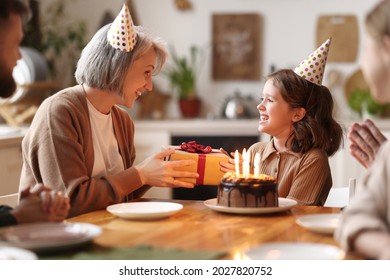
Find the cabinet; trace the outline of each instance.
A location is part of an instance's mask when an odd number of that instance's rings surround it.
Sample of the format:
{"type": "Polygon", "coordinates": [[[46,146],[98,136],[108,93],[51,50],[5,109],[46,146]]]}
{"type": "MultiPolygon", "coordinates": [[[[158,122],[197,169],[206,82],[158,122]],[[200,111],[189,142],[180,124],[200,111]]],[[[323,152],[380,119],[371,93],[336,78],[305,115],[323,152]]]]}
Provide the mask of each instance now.
{"type": "MultiPolygon", "coordinates": [[[[18,131],[17,133],[9,135],[0,135],[0,176],[1,180],[0,193],[0,205],[8,205],[13,207],[17,204],[18,196],[19,182],[22,165],[21,140],[24,134],[22,131],[18,131]]],[[[1,126],[0,131],[1,133],[1,126]]]]}
{"type": "MultiPolygon", "coordinates": [[[[135,165],[141,162],[148,157],[152,155],[161,151],[163,146],[167,146],[170,145],[170,135],[168,131],[164,130],[156,129],[156,131],[141,128],[136,130],[135,137],[136,156],[135,165]]],[[[143,196],[149,198],[156,198],[169,199],[171,196],[171,189],[167,188],[161,188],[153,187],[143,196]]]]}
{"type": "Polygon", "coordinates": [[[345,140],[343,148],[338,151],[335,155],[329,158],[329,161],[331,169],[333,183],[333,187],[342,187],[348,186],[349,178],[354,178],[358,181],[364,174],[366,170],[349,152],[349,148],[350,142],[345,140]]]}

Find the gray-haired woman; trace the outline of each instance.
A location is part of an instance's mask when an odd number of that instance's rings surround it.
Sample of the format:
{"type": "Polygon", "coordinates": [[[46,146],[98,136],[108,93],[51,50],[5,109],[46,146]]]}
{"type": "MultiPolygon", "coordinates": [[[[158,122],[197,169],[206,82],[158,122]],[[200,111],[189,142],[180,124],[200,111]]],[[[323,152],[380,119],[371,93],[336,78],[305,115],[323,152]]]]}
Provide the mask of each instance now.
{"type": "Polygon", "coordinates": [[[22,144],[23,156],[23,165],[20,184],[20,188],[38,183],[42,183],[67,193],[71,200],[70,217],[98,209],[104,209],[106,206],[142,196],[150,185],[164,187],[183,187],[192,188],[192,184],[175,179],[177,177],[198,177],[197,173],[181,171],[175,171],[176,167],[195,164],[190,160],[167,162],[162,159],[171,154],[173,150],[165,151],[154,155],[137,165],[133,165],[136,153],[134,145],[134,125],[128,113],[115,105],[121,105],[131,109],[136,99],[144,92],[152,90],[152,75],[159,72],[166,60],[167,53],[163,41],[147,33],[140,27],[134,27],[136,34],[136,43],[130,51],[122,51],[114,47],[107,38],[107,34],[110,30],[111,24],[101,28],[83,50],[75,74],[78,85],[63,90],[45,100],[39,108],[22,144]]]}

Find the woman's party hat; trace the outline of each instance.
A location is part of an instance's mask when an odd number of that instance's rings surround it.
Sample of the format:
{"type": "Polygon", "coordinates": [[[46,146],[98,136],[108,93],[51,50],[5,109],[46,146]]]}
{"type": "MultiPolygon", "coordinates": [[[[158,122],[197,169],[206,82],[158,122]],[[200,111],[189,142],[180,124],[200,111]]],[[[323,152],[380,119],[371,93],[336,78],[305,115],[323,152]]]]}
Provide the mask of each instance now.
{"type": "Polygon", "coordinates": [[[320,86],[322,85],[322,81],[325,68],[328,54],[331,41],[331,38],[330,38],[325,42],[315,51],[300,64],[295,68],[294,72],[301,77],[311,82],[320,86]]]}
{"type": "Polygon", "coordinates": [[[116,49],[126,52],[129,52],[135,47],[137,39],[137,35],[134,26],[129,10],[126,4],[124,4],[120,12],[112,24],[110,29],[107,34],[107,38],[111,46],[112,46],[116,49]]]}

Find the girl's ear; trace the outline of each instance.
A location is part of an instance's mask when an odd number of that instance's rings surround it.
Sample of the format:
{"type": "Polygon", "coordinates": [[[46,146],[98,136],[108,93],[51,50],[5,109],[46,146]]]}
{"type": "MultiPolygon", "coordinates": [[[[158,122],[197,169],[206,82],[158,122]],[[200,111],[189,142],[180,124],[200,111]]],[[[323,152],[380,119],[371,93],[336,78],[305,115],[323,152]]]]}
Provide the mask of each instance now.
{"type": "Polygon", "coordinates": [[[295,108],[294,111],[295,111],[293,115],[293,119],[292,120],[294,123],[299,121],[303,119],[306,113],[306,112],[305,108],[301,107],[299,108],[295,108]]]}

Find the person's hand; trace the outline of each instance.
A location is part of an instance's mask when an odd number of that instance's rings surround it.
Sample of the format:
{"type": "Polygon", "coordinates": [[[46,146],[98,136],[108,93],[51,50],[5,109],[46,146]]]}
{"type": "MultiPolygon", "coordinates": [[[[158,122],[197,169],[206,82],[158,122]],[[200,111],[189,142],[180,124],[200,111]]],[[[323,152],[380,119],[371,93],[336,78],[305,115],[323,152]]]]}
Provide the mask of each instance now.
{"type": "Polygon", "coordinates": [[[30,187],[22,191],[20,196],[21,198],[19,203],[11,212],[19,224],[38,222],[59,222],[64,220],[68,214],[70,207],[69,198],[62,193],[53,190],[43,185],[37,185],[30,192],[30,187]]]}
{"type": "Polygon", "coordinates": [[[140,176],[143,183],[154,186],[167,187],[178,187],[193,188],[194,184],[186,182],[180,180],[180,178],[195,178],[199,177],[198,173],[194,172],[175,170],[178,168],[195,164],[195,160],[186,160],[164,161],[164,158],[174,153],[176,151],[172,149],[168,149],[149,157],[142,162],[135,166],[140,176]]]}
{"type": "MultiPolygon", "coordinates": [[[[229,156],[229,158],[228,162],[222,162],[224,161],[219,162],[220,166],[220,171],[225,172],[235,172],[235,154],[236,153],[232,152],[230,154],[222,148],[220,148],[220,151],[228,156],[229,156]]],[[[238,153],[239,159],[239,166],[242,166],[242,157],[240,153],[238,153]]]]}
{"type": "Polygon", "coordinates": [[[34,194],[39,195],[41,199],[41,202],[42,210],[49,213],[54,213],[58,212],[59,214],[62,213],[66,216],[68,214],[64,212],[69,211],[70,207],[70,201],[68,197],[63,192],[59,191],[55,191],[48,187],[42,184],[38,184],[32,189],[31,193],[34,194]]]}
{"type": "Polygon", "coordinates": [[[361,124],[354,123],[350,128],[348,134],[348,138],[351,142],[349,149],[350,152],[353,157],[366,168],[369,168],[373,162],[380,147],[387,139],[380,131],[371,120],[366,120],[361,124]]]}

